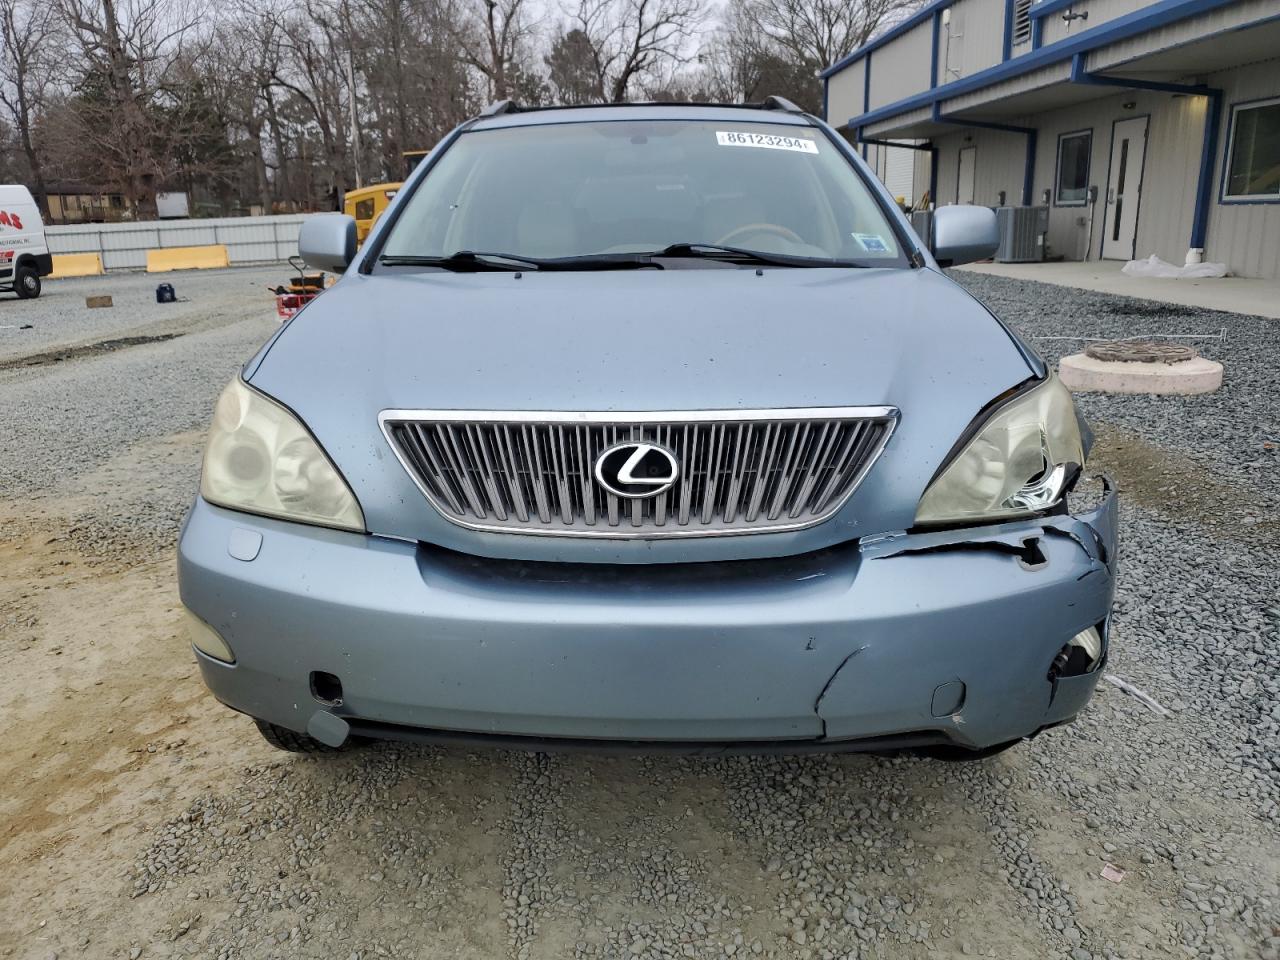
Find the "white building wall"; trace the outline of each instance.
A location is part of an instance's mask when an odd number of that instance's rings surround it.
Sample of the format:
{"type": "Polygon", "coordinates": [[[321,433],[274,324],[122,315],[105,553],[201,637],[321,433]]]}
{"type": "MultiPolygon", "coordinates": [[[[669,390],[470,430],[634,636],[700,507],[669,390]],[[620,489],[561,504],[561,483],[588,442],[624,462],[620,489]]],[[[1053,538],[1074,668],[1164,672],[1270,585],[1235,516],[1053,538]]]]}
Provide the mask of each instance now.
{"type": "Polygon", "coordinates": [[[929,89],[932,39],[932,22],[927,20],[870,54],[871,69],[870,106],[875,109],[929,89]]]}
{"type": "Polygon", "coordinates": [[[1120,91],[1115,94],[1045,114],[1038,120],[1038,146],[1033,198],[1038,205],[1046,188],[1050,191],[1050,227],[1047,241],[1050,255],[1073,260],[1086,259],[1099,259],[1103,233],[1108,214],[1106,199],[1114,122],[1144,115],[1148,118],[1148,137],[1144,160],[1135,254],[1142,258],[1153,253],[1171,262],[1182,263],[1190,234],[1201,143],[1204,99],[1198,98],[1175,98],[1165,93],[1120,91]],[[1054,196],[1059,135],[1082,130],[1092,131],[1089,184],[1097,187],[1099,200],[1095,207],[1057,206],[1054,196]]]}
{"type": "Polygon", "coordinates": [[[1151,4],[1151,0],[1081,0],[1068,8],[1054,13],[1042,18],[1044,25],[1042,29],[1042,46],[1077,35],[1086,30],[1093,29],[1110,20],[1138,10],[1151,4]],[[1068,12],[1076,13],[1087,13],[1087,19],[1063,20],[1062,14],[1068,12]]]}
{"type": "MultiPolygon", "coordinates": [[[[1089,182],[1098,188],[1099,202],[1095,207],[1058,207],[1051,192],[1047,253],[1073,260],[1099,258],[1106,221],[1112,127],[1116,121],[1144,115],[1149,118],[1135,250],[1138,259],[1154,255],[1181,265],[1190,243],[1198,181],[1207,99],[1152,91],[1119,90],[1113,94],[1034,117],[1009,118],[1011,123],[1037,126],[1038,142],[1032,201],[1039,204],[1046,189],[1054,191],[1059,134],[1088,129],[1093,133],[1089,182]]],[[[1280,58],[1209,76],[1209,85],[1224,90],[1221,132],[1215,162],[1204,259],[1227,264],[1230,271],[1240,276],[1280,278],[1280,203],[1222,204],[1220,198],[1223,165],[1228,144],[1231,103],[1280,95],[1280,58]]],[[[1025,137],[986,129],[958,130],[939,139],[938,202],[955,203],[959,148],[976,147],[976,202],[994,205],[1001,189],[1011,204],[1021,199],[1025,137]]]]}
{"type": "Polygon", "coordinates": [[[974,202],[981,205],[996,206],[1000,190],[1006,191],[1006,203],[1020,204],[1025,166],[1025,136],[1010,132],[956,127],[957,132],[934,140],[938,150],[938,205],[957,203],[959,154],[961,149],[971,147],[975,148],[975,179],[974,202]]]}
{"type": "Polygon", "coordinates": [[[1247,276],[1280,277],[1280,203],[1220,204],[1223,168],[1230,130],[1230,104],[1280,95],[1280,58],[1209,77],[1209,84],[1224,90],[1220,148],[1213,183],[1213,199],[1208,226],[1205,259],[1229,264],[1234,271],[1247,276]]]}
{"type": "Polygon", "coordinates": [[[902,198],[909,204],[913,203],[916,197],[916,169],[917,159],[921,152],[910,148],[878,145],[867,145],[867,162],[892,196],[902,198]]]}
{"type": "Polygon", "coordinates": [[[861,115],[864,111],[864,94],[865,60],[860,60],[835,74],[828,79],[827,95],[827,120],[834,126],[841,127],[853,117],[861,115]]]}
{"type": "Polygon", "coordinates": [[[939,40],[939,85],[959,79],[1000,63],[1003,51],[1004,0],[961,0],[945,12],[939,40]]]}

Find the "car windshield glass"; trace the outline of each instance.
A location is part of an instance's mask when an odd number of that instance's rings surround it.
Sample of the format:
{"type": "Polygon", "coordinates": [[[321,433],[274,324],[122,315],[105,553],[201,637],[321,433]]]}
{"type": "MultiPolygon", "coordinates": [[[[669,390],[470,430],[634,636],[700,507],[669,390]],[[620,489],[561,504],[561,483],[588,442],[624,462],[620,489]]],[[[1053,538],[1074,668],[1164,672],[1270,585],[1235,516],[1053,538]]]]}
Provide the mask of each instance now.
{"type": "Polygon", "coordinates": [[[560,123],[473,131],[462,134],[412,193],[381,250],[384,259],[449,257],[463,250],[538,259],[654,253],[675,245],[705,244],[795,258],[794,267],[834,262],[868,266],[906,266],[898,240],[865,183],[834,143],[813,127],[725,119],[713,121],[656,120],[560,123]]]}

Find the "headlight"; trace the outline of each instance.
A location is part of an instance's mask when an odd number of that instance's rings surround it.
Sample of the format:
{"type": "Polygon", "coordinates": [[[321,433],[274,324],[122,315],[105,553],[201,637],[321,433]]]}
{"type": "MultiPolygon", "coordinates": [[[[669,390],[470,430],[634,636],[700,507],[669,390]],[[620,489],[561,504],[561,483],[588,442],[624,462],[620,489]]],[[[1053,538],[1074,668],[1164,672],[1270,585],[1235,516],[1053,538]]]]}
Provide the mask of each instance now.
{"type": "Polygon", "coordinates": [[[1053,373],[1044,383],[999,407],[926,490],[917,508],[916,523],[933,524],[1010,518],[1034,513],[1055,505],[1084,460],[1083,445],[1070,394],[1053,373]]]}
{"type": "Polygon", "coordinates": [[[217,402],[203,462],[200,494],[209,502],[238,510],[360,532],[365,530],[363,514],[347,484],[305,427],[284,407],[248,387],[238,377],[225,388],[217,402]]]}

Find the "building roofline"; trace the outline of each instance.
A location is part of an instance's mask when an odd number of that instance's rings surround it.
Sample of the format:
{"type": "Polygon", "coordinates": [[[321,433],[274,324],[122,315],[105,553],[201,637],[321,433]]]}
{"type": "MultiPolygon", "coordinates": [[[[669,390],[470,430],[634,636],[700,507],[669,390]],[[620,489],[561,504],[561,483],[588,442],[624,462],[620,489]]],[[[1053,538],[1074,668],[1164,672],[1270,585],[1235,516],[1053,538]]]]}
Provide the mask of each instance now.
{"type": "Polygon", "coordinates": [[[898,37],[931,18],[934,13],[953,5],[960,0],[933,0],[917,12],[889,29],[884,33],[875,37],[831,65],[819,72],[819,78],[826,79],[857,61],[863,59],[874,50],[898,37]]]}
{"type": "Polygon", "coordinates": [[[1075,56],[1156,28],[1234,4],[1240,0],[1159,0],[1153,4],[1108,21],[1096,27],[975,73],[850,118],[844,126],[855,128],[883,121],[910,110],[921,108],[1068,60],[1075,56]]]}

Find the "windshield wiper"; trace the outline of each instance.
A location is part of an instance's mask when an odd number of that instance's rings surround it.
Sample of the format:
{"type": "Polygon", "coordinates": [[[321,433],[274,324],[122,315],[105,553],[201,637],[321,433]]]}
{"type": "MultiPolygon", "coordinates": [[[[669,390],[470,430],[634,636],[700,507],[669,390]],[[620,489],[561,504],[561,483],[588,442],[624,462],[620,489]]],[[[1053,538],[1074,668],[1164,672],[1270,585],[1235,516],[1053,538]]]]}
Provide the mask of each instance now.
{"type": "Polygon", "coordinates": [[[647,254],[651,257],[686,257],[717,260],[733,263],[801,267],[866,267],[864,263],[820,257],[767,253],[749,249],[702,242],[682,242],[672,244],[647,254]]]}
{"type": "Polygon", "coordinates": [[[490,270],[518,271],[524,269],[555,271],[634,269],[645,268],[663,269],[662,264],[654,262],[649,254],[595,254],[555,258],[541,258],[495,252],[461,250],[447,256],[383,255],[378,259],[381,264],[389,266],[432,266],[459,272],[490,270]]]}
{"type": "Polygon", "coordinates": [[[831,268],[866,267],[865,263],[827,258],[768,253],[748,249],[701,242],[682,242],[671,244],[658,250],[629,253],[607,253],[549,258],[543,258],[497,252],[462,250],[446,255],[382,255],[378,261],[385,266],[428,266],[459,272],[536,270],[561,271],[637,269],[647,268],[664,269],[661,258],[686,258],[712,260],[739,265],[762,265],[796,267],[826,267],[831,268]]]}
{"type": "Polygon", "coordinates": [[[460,250],[448,255],[437,256],[429,255],[391,255],[385,254],[379,257],[379,263],[386,266],[430,266],[458,272],[465,272],[489,270],[504,271],[516,271],[527,268],[540,269],[540,261],[513,255],[460,250]]]}

